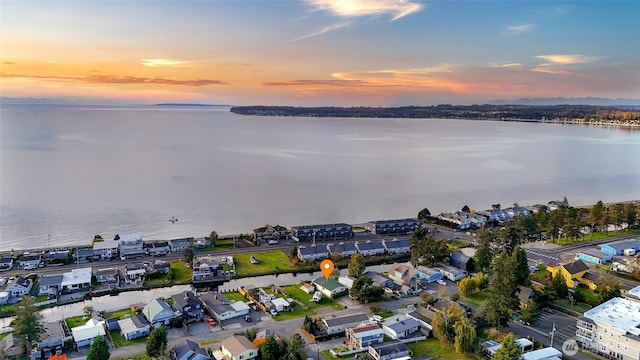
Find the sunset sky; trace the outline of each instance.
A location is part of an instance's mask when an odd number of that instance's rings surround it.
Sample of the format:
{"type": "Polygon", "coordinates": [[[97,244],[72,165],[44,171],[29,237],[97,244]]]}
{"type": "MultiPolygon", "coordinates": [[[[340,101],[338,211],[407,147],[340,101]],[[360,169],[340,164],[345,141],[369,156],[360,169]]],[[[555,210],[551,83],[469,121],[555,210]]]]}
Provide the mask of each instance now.
{"type": "Polygon", "coordinates": [[[180,102],[223,104],[379,106],[482,103],[489,100],[548,97],[640,98],[640,1],[449,1],[395,0],[270,0],[138,1],[0,1],[0,96],[10,97],[58,98],[67,100],[118,101],[133,103],[180,102]]]}

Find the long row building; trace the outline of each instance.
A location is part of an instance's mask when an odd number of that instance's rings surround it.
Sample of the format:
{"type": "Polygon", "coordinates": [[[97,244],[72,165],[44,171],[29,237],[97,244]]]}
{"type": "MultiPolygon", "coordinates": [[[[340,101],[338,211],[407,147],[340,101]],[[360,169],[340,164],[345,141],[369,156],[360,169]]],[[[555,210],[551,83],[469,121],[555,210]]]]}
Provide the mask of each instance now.
{"type": "Polygon", "coordinates": [[[349,257],[359,252],[362,256],[368,256],[384,254],[398,254],[410,252],[410,244],[408,240],[401,239],[401,240],[393,239],[395,240],[388,240],[346,243],[306,246],[300,246],[298,249],[298,258],[303,261],[308,260],[318,260],[327,258],[333,255],[338,255],[342,257],[349,257]]]}

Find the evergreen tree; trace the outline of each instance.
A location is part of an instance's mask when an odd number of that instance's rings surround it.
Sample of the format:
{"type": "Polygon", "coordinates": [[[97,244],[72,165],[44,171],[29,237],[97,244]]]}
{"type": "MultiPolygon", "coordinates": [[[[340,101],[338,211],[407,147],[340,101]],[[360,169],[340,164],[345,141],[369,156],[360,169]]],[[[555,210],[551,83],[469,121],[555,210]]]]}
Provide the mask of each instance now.
{"type": "Polygon", "coordinates": [[[305,342],[302,337],[298,334],[294,334],[290,339],[289,343],[287,347],[287,353],[284,358],[288,358],[292,360],[301,360],[306,357],[304,353],[305,342]]]}
{"type": "Polygon", "coordinates": [[[493,256],[493,251],[492,247],[496,240],[497,236],[493,231],[486,230],[482,230],[479,234],[479,239],[475,256],[475,261],[478,266],[482,271],[486,271],[490,269],[493,256]]]}
{"type": "Polygon", "coordinates": [[[348,265],[348,274],[355,279],[359,278],[364,273],[365,269],[365,265],[364,258],[360,253],[357,253],[352,256],[348,265]]]}
{"type": "Polygon", "coordinates": [[[433,266],[448,259],[449,255],[449,249],[446,242],[442,239],[437,239],[432,235],[428,235],[425,228],[422,227],[417,229],[410,235],[409,240],[411,248],[411,261],[412,265],[416,266],[420,265],[433,266]]]}
{"type": "Polygon", "coordinates": [[[532,323],[537,318],[538,314],[538,308],[536,302],[533,300],[529,300],[521,310],[521,320],[528,323],[532,323]]]}
{"type": "Polygon", "coordinates": [[[423,208],[425,209],[420,210],[417,216],[418,220],[422,221],[423,222],[427,222],[429,219],[431,215],[430,210],[429,212],[428,208],[423,208]]]}
{"type": "Polygon", "coordinates": [[[601,277],[597,283],[595,292],[599,297],[600,303],[603,303],[613,298],[620,296],[620,282],[610,278],[601,277]]]}
{"type": "Polygon", "coordinates": [[[167,336],[168,336],[166,327],[161,326],[158,328],[153,329],[149,335],[146,345],[146,352],[149,357],[153,359],[156,358],[160,358],[164,356],[167,348],[168,339],[167,336]]]}
{"type": "Polygon", "coordinates": [[[35,305],[32,298],[29,296],[25,296],[18,304],[15,311],[15,318],[12,322],[14,336],[24,345],[29,348],[32,341],[37,341],[42,334],[46,333],[46,329],[44,325],[44,318],[35,305]]]}
{"type": "Polygon", "coordinates": [[[492,304],[486,308],[486,320],[493,326],[501,326],[506,325],[510,317],[510,313],[518,307],[517,289],[517,284],[515,280],[514,263],[513,258],[502,255],[498,257],[494,260],[494,277],[489,286],[489,292],[488,303],[492,304]]]}
{"type": "Polygon", "coordinates": [[[502,342],[502,346],[497,350],[495,354],[492,358],[492,360],[514,360],[521,359],[522,355],[522,349],[515,341],[513,334],[508,334],[502,342]]]}
{"type": "Polygon", "coordinates": [[[279,360],[282,355],[281,353],[280,346],[276,338],[273,334],[268,336],[260,349],[260,352],[262,360],[279,360]]]}
{"type": "Polygon", "coordinates": [[[218,239],[218,233],[214,230],[212,230],[209,236],[209,237],[211,241],[211,246],[214,246],[218,239]]]}
{"type": "Polygon", "coordinates": [[[551,278],[549,282],[549,286],[545,286],[545,290],[548,297],[551,300],[558,298],[565,298],[568,294],[568,287],[566,282],[563,276],[558,272],[555,276],[551,276],[551,278]]]}
{"type": "Polygon", "coordinates": [[[517,247],[514,252],[513,256],[515,265],[515,279],[518,285],[529,286],[531,282],[530,279],[530,272],[529,268],[527,255],[524,249],[517,247]]]}
{"type": "Polygon", "coordinates": [[[87,360],[108,360],[111,356],[109,346],[106,340],[103,336],[96,336],[93,340],[89,348],[87,356],[87,360]]]}

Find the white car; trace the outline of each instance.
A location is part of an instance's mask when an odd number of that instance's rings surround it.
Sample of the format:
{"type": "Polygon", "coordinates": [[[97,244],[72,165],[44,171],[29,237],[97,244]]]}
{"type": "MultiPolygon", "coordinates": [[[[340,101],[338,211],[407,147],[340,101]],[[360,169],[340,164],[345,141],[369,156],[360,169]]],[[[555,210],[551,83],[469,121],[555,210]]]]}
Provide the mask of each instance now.
{"type": "Polygon", "coordinates": [[[278,313],[275,309],[271,309],[268,311],[272,314],[271,315],[275,316],[279,314],[278,313]]]}
{"type": "Polygon", "coordinates": [[[440,285],[445,286],[448,284],[443,280],[439,279],[438,281],[437,279],[437,283],[440,285]]]}
{"type": "Polygon", "coordinates": [[[268,243],[270,245],[274,245],[279,243],[278,240],[269,240],[268,243]]]}

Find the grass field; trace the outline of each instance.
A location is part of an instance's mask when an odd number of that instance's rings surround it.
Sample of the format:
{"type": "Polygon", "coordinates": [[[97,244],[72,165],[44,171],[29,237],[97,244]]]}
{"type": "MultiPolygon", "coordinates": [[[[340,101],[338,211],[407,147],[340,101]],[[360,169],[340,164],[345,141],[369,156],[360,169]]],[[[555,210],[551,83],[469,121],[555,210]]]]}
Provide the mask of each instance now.
{"type": "Polygon", "coordinates": [[[541,279],[546,279],[548,274],[548,272],[546,266],[542,265],[538,265],[537,269],[533,274],[537,277],[541,279]]]}
{"type": "Polygon", "coordinates": [[[139,344],[146,343],[147,339],[149,338],[145,337],[147,336],[138,338],[128,341],[124,338],[120,332],[116,330],[117,331],[110,331],[110,335],[113,341],[115,348],[119,348],[125,346],[134,345],[139,344]]]}
{"type": "MultiPolygon", "coordinates": [[[[341,310],[345,308],[333,299],[323,297],[319,303],[315,303],[310,300],[312,296],[299,289],[299,285],[289,285],[282,288],[287,292],[289,298],[295,299],[301,302],[304,306],[296,302],[292,307],[292,311],[284,311],[273,317],[274,320],[279,321],[303,317],[307,315],[311,316],[315,315],[318,308],[325,307],[330,307],[335,310],[341,310]]],[[[266,292],[272,293],[270,290],[266,292]]],[[[282,295],[278,296],[282,298],[282,295]]]]}
{"type": "Polygon", "coordinates": [[[604,232],[595,232],[591,234],[587,234],[583,237],[577,238],[562,238],[555,241],[559,245],[569,245],[574,244],[583,243],[605,239],[612,237],[621,235],[634,234],[640,234],[640,230],[636,229],[623,229],[623,230],[604,232]]]}
{"type": "Polygon", "coordinates": [[[65,323],[66,323],[69,329],[86,324],[86,323],[89,319],[90,318],[86,315],[81,315],[83,316],[78,316],[67,318],[65,319],[65,323]]]}
{"type": "Polygon", "coordinates": [[[171,279],[174,284],[186,284],[191,282],[193,273],[192,268],[184,266],[184,261],[176,261],[170,263],[170,269],[171,279]]]}
{"type": "Polygon", "coordinates": [[[412,352],[414,356],[421,355],[425,355],[433,357],[434,360],[460,360],[477,359],[476,357],[466,354],[457,354],[452,346],[450,346],[441,344],[437,339],[433,338],[418,342],[408,343],[407,345],[412,352]]]}
{"type": "Polygon", "coordinates": [[[244,302],[248,301],[244,296],[237,292],[226,292],[222,294],[228,299],[232,301],[239,301],[244,302]]]}
{"type": "Polygon", "coordinates": [[[120,319],[124,319],[126,315],[130,315],[129,316],[133,315],[132,311],[128,308],[120,310],[113,312],[109,312],[105,313],[105,319],[113,318],[116,317],[120,319]]]}
{"type": "Polygon", "coordinates": [[[279,250],[273,250],[256,253],[250,253],[236,254],[234,258],[236,266],[236,274],[241,277],[257,275],[270,274],[281,272],[287,272],[293,269],[287,256],[285,253],[279,250]],[[249,261],[251,256],[255,256],[259,260],[259,264],[253,264],[249,261]]]}
{"type": "Polygon", "coordinates": [[[470,295],[467,297],[461,297],[461,300],[466,303],[477,308],[478,307],[488,298],[488,293],[486,292],[481,292],[474,294],[470,295]]]}

